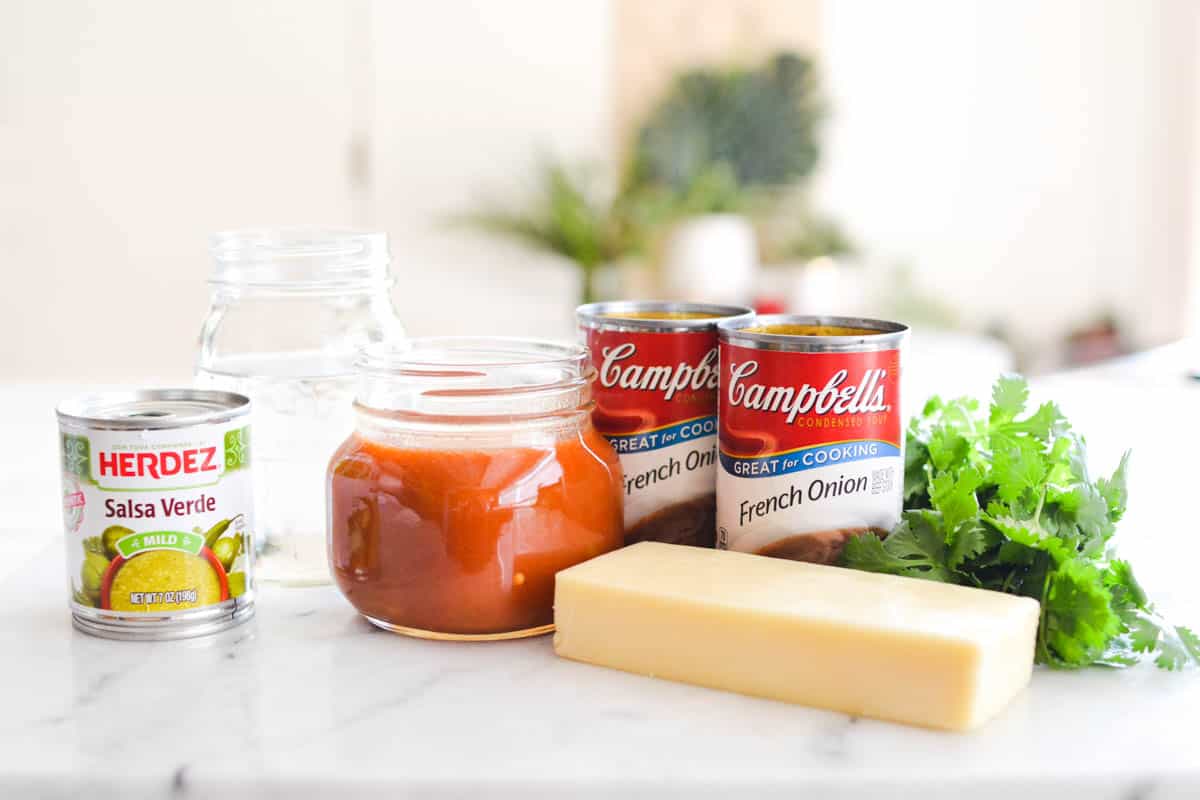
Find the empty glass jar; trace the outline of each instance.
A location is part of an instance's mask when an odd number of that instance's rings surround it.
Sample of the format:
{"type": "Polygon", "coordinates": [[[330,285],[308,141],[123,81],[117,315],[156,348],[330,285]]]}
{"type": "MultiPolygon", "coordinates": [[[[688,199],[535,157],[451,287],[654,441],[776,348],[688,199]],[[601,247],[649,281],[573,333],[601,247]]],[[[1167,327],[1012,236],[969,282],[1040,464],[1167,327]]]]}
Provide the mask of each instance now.
{"type": "Polygon", "coordinates": [[[330,581],[325,548],[325,471],[329,455],[353,428],[354,357],[368,343],[401,341],[404,334],[389,297],[391,278],[386,234],[303,228],[241,230],[216,234],[211,241],[213,264],[210,307],[201,333],[195,380],[200,387],[231,390],[251,396],[253,407],[255,490],[260,530],[254,532],[260,552],[259,579],[301,585],[330,581]]]}

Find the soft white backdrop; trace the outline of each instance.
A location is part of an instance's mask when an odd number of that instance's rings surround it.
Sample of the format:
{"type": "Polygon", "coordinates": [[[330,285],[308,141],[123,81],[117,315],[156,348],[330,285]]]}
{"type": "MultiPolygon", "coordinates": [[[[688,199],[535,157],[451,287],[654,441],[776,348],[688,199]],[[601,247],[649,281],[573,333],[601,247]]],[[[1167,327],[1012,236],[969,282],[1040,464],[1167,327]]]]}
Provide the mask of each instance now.
{"type": "MultiPolygon", "coordinates": [[[[9,0],[0,4],[0,141],[0,377],[74,380],[187,379],[206,299],[207,233],[252,224],[323,223],[382,228],[393,236],[399,312],[413,333],[569,334],[576,276],[559,261],[443,226],[445,217],[484,198],[519,194],[539,152],[601,161],[612,153],[613,12],[607,0],[447,0],[437,3],[316,0],[119,0],[9,0]]],[[[976,0],[842,0],[824,3],[818,40],[831,116],[819,193],[877,264],[909,263],[922,289],[954,306],[970,327],[1002,325],[1028,354],[1107,309],[1115,312],[1141,345],[1171,339],[1187,327],[1195,258],[1198,82],[1195,52],[1200,5],[1188,0],[976,0]]]]}
{"type": "Polygon", "coordinates": [[[607,151],[609,23],[607,4],[598,0],[417,3],[325,0],[224,0],[85,2],[78,0],[0,2],[0,259],[7,281],[0,300],[0,375],[7,378],[187,379],[206,302],[207,234],[223,228],[265,224],[333,224],[384,228],[393,236],[397,305],[410,330],[426,333],[494,330],[545,335],[569,330],[575,275],[561,264],[443,228],[442,216],[465,207],[482,191],[502,196],[519,188],[539,149],[594,155],[607,151]]]}
{"type": "Polygon", "coordinates": [[[1002,0],[984,2],[839,0],[825,4],[824,67],[833,111],[824,179],[824,200],[880,258],[910,263],[921,287],[956,307],[967,324],[1000,323],[1022,349],[1033,349],[1110,309],[1141,345],[1177,337],[1187,323],[1192,248],[1197,130],[1196,59],[1200,6],[1192,0],[1002,0]]]}

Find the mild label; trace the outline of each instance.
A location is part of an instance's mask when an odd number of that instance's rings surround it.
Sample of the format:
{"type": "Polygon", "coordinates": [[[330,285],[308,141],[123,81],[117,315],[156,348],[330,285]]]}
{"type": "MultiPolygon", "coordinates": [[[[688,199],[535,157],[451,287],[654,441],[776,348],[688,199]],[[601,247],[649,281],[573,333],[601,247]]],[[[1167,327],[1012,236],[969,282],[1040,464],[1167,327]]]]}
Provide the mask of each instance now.
{"type": "Polygon", "coordinates": [[[712,544],[713,510],[717,453],[717,416],[718,359],[716,331],[660,332],[634,332],[591,329],[586,336],[596,371],[594,424],[618,452],[624,474],[624,514],[627,542],[648,539],[712,544]]]}
{"type": "Polygon", "coordinates": [[[721,345],[720,468],[718,476],[718,548],[829,563],[836,561],[848,537],[866,532],[886,533],[899,521],[903,487],[903,437],[899,399],[900,350],[896,349],[845,353],[762,350],[723,341],[721,345]]]}

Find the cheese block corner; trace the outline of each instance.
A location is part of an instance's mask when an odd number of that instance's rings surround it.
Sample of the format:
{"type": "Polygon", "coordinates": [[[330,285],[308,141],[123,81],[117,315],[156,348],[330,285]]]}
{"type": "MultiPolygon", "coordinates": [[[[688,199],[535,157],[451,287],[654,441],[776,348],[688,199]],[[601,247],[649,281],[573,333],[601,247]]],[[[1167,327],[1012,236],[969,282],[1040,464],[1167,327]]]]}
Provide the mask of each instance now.
{"type": "Polygon", "coordinates": [[[1030,680],[1040,607],[1035,600],[979,589],[730,552],[644,541],[561,571],[556,578],[554,647],[559,656],[636,673],[870,717],[948,730],[971,730],[999,713],[1030,680]]]}

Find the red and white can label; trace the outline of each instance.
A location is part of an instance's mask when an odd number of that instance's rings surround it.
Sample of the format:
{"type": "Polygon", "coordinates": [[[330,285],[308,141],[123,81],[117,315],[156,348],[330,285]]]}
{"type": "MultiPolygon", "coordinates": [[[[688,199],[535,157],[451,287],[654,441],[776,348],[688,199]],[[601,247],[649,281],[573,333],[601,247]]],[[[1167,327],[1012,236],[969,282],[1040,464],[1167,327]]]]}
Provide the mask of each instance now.
{"type": "Polygon", "coordinates": [[[671,506],[715,493],[718,369],[716,331],[640,332],[588,329],[587,342],[597,375],[594,387],[595,408],[593,422],[618,453],[624,473],[626,530],[645,518],[671,506]]]}
{"type": "Polygon", "coordinates": [[[758,349],[724,341],[720,347],[720,464],[718,479],[718,548],[821,561],[834,559],[848,536],[867,531],[887,532],[899,521],[903,487],[903,436],[899,398],[900,351],[895,349],[854,352],[808,352],[758,349]]]}

